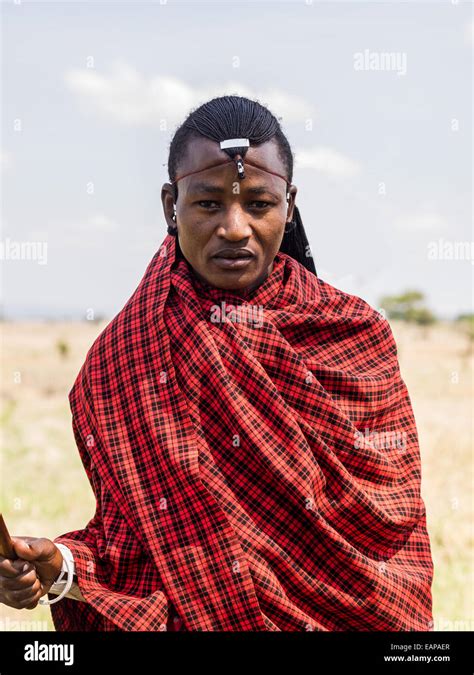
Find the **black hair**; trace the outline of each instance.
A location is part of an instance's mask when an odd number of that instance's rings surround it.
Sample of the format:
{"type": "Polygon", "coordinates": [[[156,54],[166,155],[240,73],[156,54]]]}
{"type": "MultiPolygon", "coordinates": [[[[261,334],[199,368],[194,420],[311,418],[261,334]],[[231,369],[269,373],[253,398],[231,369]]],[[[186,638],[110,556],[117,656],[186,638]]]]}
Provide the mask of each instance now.
{"type": "MultiPolygon", "coordinates": [[[[200,136],[219,142],[229,138],[248,138],[251,146],[257,146],[274,138],[278,146],[279,155],[285,167],[288,182],[292,183],[293,171],[293,155],[288,141],[277,118],[265,107],[257,101],[235,95],[213,98],[190,113],[180,127],[176,130],[170,145],[168,164],[169,180],[175,182],[178,167],[185,157],[189,141],[200,136]]],[[[293,218],[294,228],[284,234],[280,248],[280,252],[288,254],[316,275],[316,270],[312,256],[307,253],[310,249],[306,233],[304,229],[298,207],[295,205],[293,218]]],[[[239,153],[244,158],[249,147],[223,149],[232,158],[239,153]]],[[[173,183],[175,202],[178,196],[177,184],[173,183]]]]}

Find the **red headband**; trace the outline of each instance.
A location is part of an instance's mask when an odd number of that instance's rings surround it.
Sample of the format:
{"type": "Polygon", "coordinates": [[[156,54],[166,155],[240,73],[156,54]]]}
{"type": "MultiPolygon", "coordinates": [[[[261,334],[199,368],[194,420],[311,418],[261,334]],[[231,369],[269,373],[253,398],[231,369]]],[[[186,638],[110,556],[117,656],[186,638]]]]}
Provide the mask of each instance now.
{"type": "MultiPolygon", "coordinates": [[[[181,179],[187,176],[216,167],[222,165],[227,164],[231,162],[235,162],[237,160],[234,158],[230,158],[232,159],[220,161],[202,169],[200,169],[183,174],[175,179],[174,181],[170,181],[172,185],[175,184],[181,179]]],[[[283,179],[288,186],[292,185],[284,176],[280,174],[263,167],[253,162],[246,160],[247,164],[261,170],[274,175],[283,179]]],[[[239,158],[240,154],[235,157],[239,158]]]]}

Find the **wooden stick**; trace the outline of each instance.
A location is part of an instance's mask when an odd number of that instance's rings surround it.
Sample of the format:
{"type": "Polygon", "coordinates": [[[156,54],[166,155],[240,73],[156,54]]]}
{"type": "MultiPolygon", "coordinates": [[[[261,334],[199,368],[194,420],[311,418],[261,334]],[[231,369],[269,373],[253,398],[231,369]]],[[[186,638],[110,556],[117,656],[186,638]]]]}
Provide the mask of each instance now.
{"type": "Polygon", "coordinates": [[[2,512],[0,514],[0,554],[4,557],[12,559],[16,559],[17,557],[13,547],[11,538],[9,534],[8,529],[3,518],[2,512]]]}

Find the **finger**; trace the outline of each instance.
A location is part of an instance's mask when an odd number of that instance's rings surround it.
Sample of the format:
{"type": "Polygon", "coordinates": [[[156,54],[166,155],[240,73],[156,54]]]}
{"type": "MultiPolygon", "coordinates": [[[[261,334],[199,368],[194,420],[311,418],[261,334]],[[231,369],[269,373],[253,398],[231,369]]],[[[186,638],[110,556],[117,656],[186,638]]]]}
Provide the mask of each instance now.
{"type": "Polygon", "coordinates": [[[11,537],[12,542],[15,554],[20,558],[27,560],[35,559],[38,555],[37,551],[30,545],[34,540],[37,541],[37,539],[30,537],[11,537]]]}
{"type": "Polygon", "coordinates": [[[0,562],[0,577],[15,577],[25,572],[36,568],[34,566],[31,562],[24,560],[12,560],[7,558],[3,558],[0,562]]]}
{"type": "Polygon", "coordinates": [[[29,561],[23,558],[19,557],[11,558],[5,557],[0,555],[0,565],[5,564],[10,564],[18,568],[19,569],[26,563],[24,562],[28,562],[32,565],[31,561],[29,561]]]}
{"type": "Polygon", "coordinates": [[[38,540],[38,537],[28,536],[22,536],[19,535],[15,536],[11,536],[11,539],[14,543],[19,540],[24,542],[28,544],[34,541],[38,540]]]}
{"type": "Polygon", "coordinates": [[[31,601],[27,601],[25,600],[22,604],[24,609],[25,608],[32,609],[37,606],[38,603],[42,595],[42,592],[40,588],[34,595],[30,600],[31,601]]]}
{"type": "Polygon", "coordinates": [[[41,596],[40,592],[37,592],[32,598],[23,600],[19,602],[13,602],[9,605],[17,609],[33,609],[36,607],[41,596]]]}
{"type": "Polygon", "coordinates": [[[12,590],[22,590],[20,589],[31,587],[38,578],[37,574],[35,569],[25,572],[15,577],[5,578],[0,581],[0,587],[7,591],[12,590]]]}
{"type": "Polygon", "coordinates": [[[32,602],[32,603],[29,604],[24,606],[24,609],[31,610],[37,607],[39,601],[41,597],[41,593],[37,594],[32,602]]]}
{"type": "Polygon", "coordinates": [[[6,596],[14,602],[19,603],[25,601],[31,602],[33,598],[37,593],[41,591],[42,586],[39,580],[36,580],[34,584],[28,588],[25,589],[8,591],[6,596]]]}

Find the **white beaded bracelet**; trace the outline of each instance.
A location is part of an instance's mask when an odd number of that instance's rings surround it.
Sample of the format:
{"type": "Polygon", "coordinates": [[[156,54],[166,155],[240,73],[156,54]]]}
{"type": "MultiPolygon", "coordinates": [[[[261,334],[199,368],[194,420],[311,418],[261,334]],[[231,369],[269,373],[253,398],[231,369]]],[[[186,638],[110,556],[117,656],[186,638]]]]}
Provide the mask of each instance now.
{"type": "Polygon", "coordinates": [[[61,593],[57,597],[52,600],[41,598],[38,602],[42,605],[50,605],[55,603],[64,598],[71,588],[73,582],[74,572],[74,562],[70,549],[64,545],[59,543],[55,545],[60,549],[63,556],[63,561],[60,575],[53,585],[60,584],[64,584],[64,587],[61,593]],[[63,581],[63,576],[67,571],[67,579],[63,581]]]}

